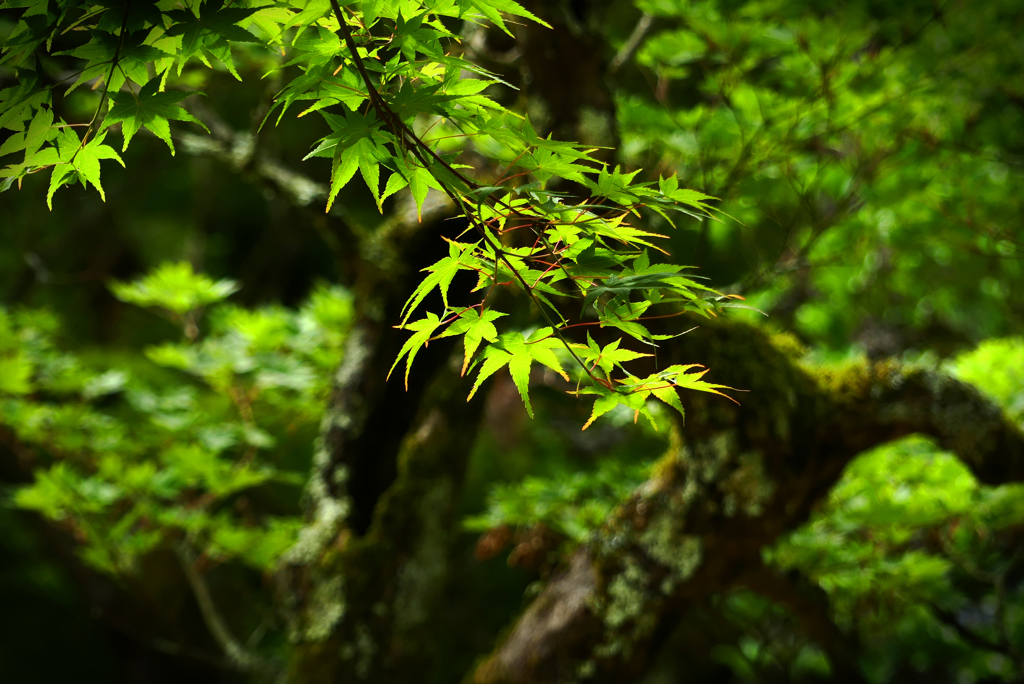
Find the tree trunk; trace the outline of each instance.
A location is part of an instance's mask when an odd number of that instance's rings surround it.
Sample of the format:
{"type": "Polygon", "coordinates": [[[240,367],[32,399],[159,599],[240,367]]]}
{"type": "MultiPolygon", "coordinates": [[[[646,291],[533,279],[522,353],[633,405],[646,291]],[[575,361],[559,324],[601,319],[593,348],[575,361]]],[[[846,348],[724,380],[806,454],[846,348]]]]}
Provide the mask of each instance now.
{"type": "MultiPolygon", "coordinates": [[[[336,382],[306,492],[308,524],[301,539],[284,560],[278,579],[279,597],[290,618],[290,636],[297,649],[290,673],[295,682],[353,681],[406,682],[421,676],[431,657],[429,628],[437,597],[447,577],[451,544],[458,526],[455,513],[467,460],[481,417],[483,398],[465,404],[468,385],[459,378],[450,343],[441,340],[419,354],[407,390],[398,377],[386,382],[387,373],[408,333],[393,330],[405,298],[413,289],[422,269],[446,255],[447,248],[440,235],[456,236],[464,226],[443,219],[451,216],[451,206],[436,198],[435,208],[419,224],[414,212],[405,211],[383,231],[345,236],[357,243],[359,259],[343,259],[355,268],[356,320],[336,382]]],[[[524,93],[539,130],[563,139],[613,147],[617,139],[611,95],[603,79],[608,56],[592,22],[601,2],[532,4],[531,9],[550,22],[552,29],[516,25],[516,46],[524,93]]]]}

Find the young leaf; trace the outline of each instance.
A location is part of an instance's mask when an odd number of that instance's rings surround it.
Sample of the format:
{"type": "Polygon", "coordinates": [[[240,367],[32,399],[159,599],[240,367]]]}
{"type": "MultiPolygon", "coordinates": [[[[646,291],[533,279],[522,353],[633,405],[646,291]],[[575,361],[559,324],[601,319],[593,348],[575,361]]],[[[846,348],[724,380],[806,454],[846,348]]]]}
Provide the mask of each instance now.
{"type": "Polygon", "coordinates": [[[206,125],[176,103],[194,93],[183,91],[158,92],[161,79],[155,78],[146,83],[137,95],[131,92],[114,93],[110,96],[114,103],[104,120],[103,129],[115,123],[122,122],[122,134],[124,138],[122,151],[126,150],[132,138],[140,128],[145,127],[166,143],[174,156],[175,150],[170,133],[169,120],[187,121],[197,124],[209,132],[206,125]]]}
{"type": "Polygon", "coordinates": [[[99,160],[104,159],[114,159],[124,167],[124,162],[113,148],[103,144],[105,134],[100,133],[83,147],[75,156],[72,163],[80,177],[92,184],[100,194],[101,198],[105,201],[105,193],[100,182],[100,167],[99,160]]]}
{"type": "Polygon", "coordinates": [[[497,331],[492,321],[508,314],[489,309],[485,310],[482,315],[476,308],[470,308],[463,312],[457,320],[445,331],[444,336],[464,334],[465,355],[461,373],[464,376],[472,357],[483,339],[493,343],[497,338],[497,331]]]}
{"type": "Polygon", "coordinates": [[[408,379],[412,363],[419,350],[427,345],[434,331],[442,324],[436,314],[428,312],[427,318],[399,326],[415,332],[404,344],[388,373],[388,379],[394,369],[402,359],[407,356],[405,374],[404,378],[406,390],[408,390],[408,379]]]}
{"type": "Polygon", "coordinates": [[[533,361],[537,361],[552,369],[567,381],[569,379],[553,350],[563,345],[554,335],[552,328],[543,328],[536,331],[527,339],[522,333],[512,332],[501,335],[496,342],[488,345],[482,356],[483,364],[467,400],[472,398],[484,380],[505,365],[509,366],[510,373],[524,402],[529,416],[533,419],[533,410],[528,396],[529,374],[533,361]]]}
{"type": "Polygon", "coordinates": [[[646,396],[640,392],[621,392],[598,386],[593,386],[579,390],[576,394],[595,394],[600,395],[593,407],[591,415],[581,430],[586,430],[599,417],[614,409],[617,405],[622,405],[634,411],[635,416],[642,412],[656,429],[656,424],[646,405],[646,396]]]}
{"type": "Polygon", "coordinates": [[[739,404],[737,400],[718,390],[736,390],[727,386],[705,382],[701,378],[710,370],[699,364],[690,364],[688,365],[673,365],[663,370],[658,376],[671,382],[674,386],[686,389],[716,394],[725,397],[734,403],[739,404]]]}
{"type": "Polygon", "coordinates": [[[325,211],[329,212],[338,193],[352,179],[359,167],[359,158],[353,149],[344,150],[339,144],[335,154],[331,178],[331,187],[325,211]]]}
{"type": "Polygon", "coordinates": [[[591,371],[599,368],[608,376],[616,365],[621,368],[620,364],[640,358],[653,356],[651,354],[635,352],[627,349],[619,349],[621,338],[613,341],[602,349],[594,341],[588,332],[587,337],[588,345],[576,344],[572,345],[582,360],[589,366],[591,371]]]}
{"type": "Polygon", "coordinates": [[[238,26],[237,23],[246,19],[256,12],[260,8],[242,8],[236,7],[224,8],[224,0],[211,0],[200,7],[197,3],[195,11],[191,9],[173,10],[166,14],[175,22],[167,31],[165,35],[182,37],[178,74],[180,75],[184,64],[201,50],[208,41],[212,42],[221,38],[236,42],[258,42],[253,34],[238,26]]]}
{"type": "Polygon", "coordinates": [[[448,291],[452,281],[459,270],[472,270],[472,263],[463,263],[463,253],[473,246],[449,240],[449,256],[424,269],[429,273],[414,291],[403,307],[403,324],[424,299],[436,288],[440,289],[444,306],[448,308],[448,291]]]}

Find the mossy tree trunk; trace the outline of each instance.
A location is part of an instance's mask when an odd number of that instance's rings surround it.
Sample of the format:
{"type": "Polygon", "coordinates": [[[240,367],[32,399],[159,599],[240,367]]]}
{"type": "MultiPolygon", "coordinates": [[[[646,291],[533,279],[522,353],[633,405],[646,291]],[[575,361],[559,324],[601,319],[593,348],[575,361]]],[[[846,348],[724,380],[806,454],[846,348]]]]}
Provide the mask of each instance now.
{"type": "Polygon", "coordinates": [[[447,576],[448,552],[457,527],[456,506],[468,456],[479,421],[482,402],[466,403],[452,344],[435,343],[422,353],[406,389],[400,378],[387,382],[388,370],[407,334],[392,327],[421,270],[444,256],[447,248],[440,235],[459,233],[459,222],[448,221],[452,207],[436,196],[420,222],[414,211],[401,213],[386,228],[362,239],[354,286],[357,306],[356,322],[346,346],[345,358],[336,376],[333,400],[325,417],[306,496],[309,522],[298,544],[287,554],[278,577],[279,597],[288,614],[294,655],[289,678],[296,682],[356,681],[400,681],[423,665],[427,641],[420,637],[447,576]]]}

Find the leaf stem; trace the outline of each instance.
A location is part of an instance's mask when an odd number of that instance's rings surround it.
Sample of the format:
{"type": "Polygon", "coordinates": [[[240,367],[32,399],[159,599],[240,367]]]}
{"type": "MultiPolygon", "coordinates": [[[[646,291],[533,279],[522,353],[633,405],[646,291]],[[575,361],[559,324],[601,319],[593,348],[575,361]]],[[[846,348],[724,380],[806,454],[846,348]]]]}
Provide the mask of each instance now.
{"type": "Polygon", "coordinates": [[[111,79],[112,79],[118,65],[126,31],[129,14],[130,10],[131,0],[126,0],[122,20],[119,36],[118,43],[113,56],[110,71],[104,83],[104,89],[99,103],[90,122],[79,147],[68,163],[72,163],[80,150],[84,148],[89,138],[93,126],[99,117],[107,98],[111,79]]]}

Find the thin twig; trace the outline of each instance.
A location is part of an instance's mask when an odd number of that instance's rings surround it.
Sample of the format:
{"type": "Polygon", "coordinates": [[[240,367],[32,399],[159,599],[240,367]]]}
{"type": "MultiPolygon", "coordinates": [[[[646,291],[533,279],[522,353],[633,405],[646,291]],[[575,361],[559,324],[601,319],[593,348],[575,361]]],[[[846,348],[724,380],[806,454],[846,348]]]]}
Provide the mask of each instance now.
{"type": "Polygon", "coordinates": [[[127,24],[130,8],[131,0],[126,0],[123,14],[118,43],[112,58],[112,62],[110,71],[104,83],[104,89],[99,103],[84,135],[81,144],[75,154],[76,155],[86,144],[92,131],[93,126],[99,117],[107,98],[110,84],[119,62],[121,50],[123,46],[124,37],[127,29],[127,24]]]}
{"type": "Polygon", "coordinates": [[[630,60],[635,52],[639,47],[649,31],[653,22],[653,16],[645,12],[638,21],[626,42],[615,56],[609,66],[610,73],[614,73],[626,63],[630,60]]]}
{"type": "Polygon", "coordinates": [[[205,580],[196,568],[196,556],[189,543],[183,541],[175,547],[182,568],[196,600],[205,623],[209,630],[228,658],[240,671],[271,673],[275,670],[268,662],[245,648],[234,636],[215,605],[205,580]]]}

